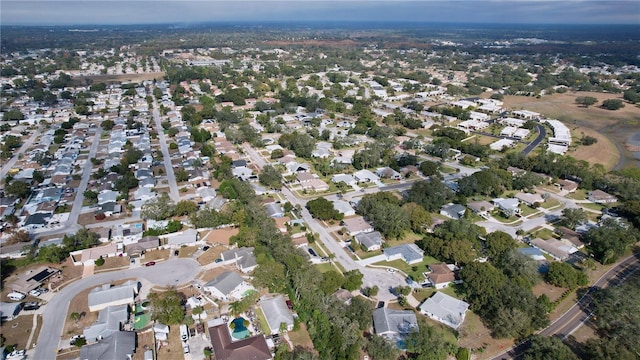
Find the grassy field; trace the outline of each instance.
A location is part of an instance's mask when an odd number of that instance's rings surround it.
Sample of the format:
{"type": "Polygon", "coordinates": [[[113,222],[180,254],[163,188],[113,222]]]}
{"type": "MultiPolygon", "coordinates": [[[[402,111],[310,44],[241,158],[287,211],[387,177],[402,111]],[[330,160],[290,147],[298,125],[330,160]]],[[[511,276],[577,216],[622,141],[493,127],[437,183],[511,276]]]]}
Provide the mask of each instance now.
{"type": "Polygon", "coordinates": [[[579,96],[591,96],[598,99],[600,104],[601,100],[616,98],[621,100],[621,94],[608,94],[588,92],[566,92],[568,93],[544,96],[540,98],[516,96],[505,96],[504,101],[506,108],[516,110],[524,109],[539,112],[549,118],[553,118],[563,121],[576,135],[580,135],[580,131],[584,131],[585,135],[597,134],[598,142],[592,150],[588,147],[579,147],[576,151],[568,154],[580,159],[609,166],[614,162],[613,147],[615,147],[620,157],[619,163],[613,167],[627,167],[639,163],[632,156],[630,152],[625,146],[629,136],[638,131],[640,118],[640,108],[627,103],[624,108],[616,111],[607,110],[594,106],[587,108],[575,104],[575,98],[579,96]],[[585,128],[595,131],[589,132],[585,128]],[[606,142],[605,137],[611,141],[606,142]]]}

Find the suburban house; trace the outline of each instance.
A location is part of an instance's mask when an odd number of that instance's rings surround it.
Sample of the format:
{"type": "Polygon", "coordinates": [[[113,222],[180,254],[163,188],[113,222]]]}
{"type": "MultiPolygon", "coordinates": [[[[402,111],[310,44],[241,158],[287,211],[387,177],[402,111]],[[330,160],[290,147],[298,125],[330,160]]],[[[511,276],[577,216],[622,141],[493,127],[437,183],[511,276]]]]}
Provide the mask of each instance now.
{"type": "Polygon", "coordinates": [[[480,216],[484,217],[488,217],[490,212],[494,210],[494,205],[487,201],[473,201],[475,202],[471,202],[467,203],[467,207],[471,209],[473,212],[480,216]]]}
{"type": "Polygon", "coordinates": [[[128,321],[129,317],[128,305],[118,305],[114,306],[110,306],[104,309],[100,310],[97,321],[87,328],[83,329],[83,335],[88,342],[93,342],[107,337],[122,330],[122,325],[128,321]]]}
{"type": "Polygon", "coordinates": [[[355,215],[356,213],[355,211],[349,202],[342,200],[334,200],[333,203],[334,209],[341,213],[342,214],[346,217],[355,215]]]}
{"type": "Polygon", "coordinates": [[[20,276],[9,285],[10,289],[23,293],[27,293],[32,290],[42,286],[43,282],[45,281],[54,275],[59,273],[61,271],[54,269],[50,268],[46,266],[42,266],[31,270],[19,275],[20,276]]]}
{"type": "Polygon", "coordinates": [[[456,272],[459,268],[452,264],[440,263],[438,264],[433,264],[429,265],[430,271],[424,274],[426,278],[428,284],[429,284],[437,289],[447,288],[451,283],[456,282],[456,272]]]}
{"type": "Polygon", "coordinates": [[[469,307],[469,304],[441,292],[436,292],[435,294],[419,305],[419,311],[431,318],[456,330],[464,321],[466,313],[469,307]]]}
{"type": "Polygon", "coordinates": [[[293,330],[294,323],[294,319],[282,295],[279,295],[275,297],[267,299],[261,299],[260,302],[261,306],[271,333],[272,334],[280,333],[284,326],[287,332],[293,330]]]}
{"type": "Polygon", "coordinates": [[[227,271],[210,281],[206,283],[203,287],[204,290],[212,294],[215,298],[226,301],[234,301],[241,300],[245,292],[249,290],[253,290],[253,287],[246,282],[238,273],[231,271],[227,271]]]}
{"type": "Polygon", "coordinates": [[[159,248],[160,244],[159,237],[155,236],[145,236],[137,241],[137,242],[126,245],[125,249],[128,256],[137,256],[142,254],[148,250],[159,248]]]}
{"type": "Polygon", "coordinates": [[[400,340],[411,332],[418,329],[417,319],[415,313],[409,310],[398,310],[390,309],[386,307],[382,307],[373,311],[373,322],[374,330],[377,335],[386,337],[394,342],[400,340]]]}
{"type": "Polygon", "coordinates": [[[531,240],[530,244],[551,256],[556,260],[561,261],[566,259],[573,253],[578,251],[578,249],[571,245],[566,244],[559,240],[553,238],[546,240],[540,238],[536,238],[531,240]]]}
{"type": "Polygon", "coordinates": [[[359,183],[368,183],[372,182],[374,183],[380,181],[379,177],[372,172],[368,170],[364,169],[366,170],[360,170],[354,173],[353,176],[355,180],[359,183]]]}
{"type": "Polygon", "coordinates": [[[102,310],[110,306],[125,305],[129,305],[134,303],[134,299],[140,288],[140,284],[136,281],[130,280],[119,286],[113,286],[110,284],[105,284],[100,287],[94,288],[88,295],[88,302],[89,310],[93,312],[102,310]]]}
{"type": "Polygon", "coordinates": [[[135,351],[136,343],[136,337],[135,332],[119,331],[104,338],[98,342],[93,344],[83,346],[80,350],[80,360],[109,359],[132,359],[135,351]]]}
{"type": "Polygon", "coordinates": [[[401,174],[398,172],[389,167],[384,167],[382,168],[378,168],[375,173],[378,177],[383,178],[395,180],[401,180],[402,178],[401,174]]]}
{"type": "Polygon", "coordinates": [[[337,174],[332,176],[331,180],[332,182],[337,184],[338,183],[343,182],[347,185],[352,186],[357,184],[357,180],[352,176],[347,174],[337,174]]]}
{"type": "Polygon", "coordinates": [[[280,204],[276,202],[270,202],[266,204],[265,203],[265,208],[267,212],[267,213],[270,217],[275,218],[283,217],[284,215],[284,211],[280,204]]]}
{"type": "Polygon", "coordinates": [[[217,360],[272,360],[271,352],[263,335],[258,335],[237,341],[233,341],[229,332],[228,327],[221,319],[215,319],[208,322],[209,329],[209,333],[213,349],[217,360]]]}
{"type": "Polygon", "coordinates": [[[579,185],[577,182],[571,180],[561,179],[556,182],[562,191],[566,191],[570,193],[575,192],[577,189],[579,185]]]}
{"type": "Polygon", "coordinates": [[[493,202],[505,216],[509,217],[514,216],[520,213],[519,200],[514,198],[506,198],[508,199],[501,198],[493,199],[493,202]]]}
{"type": "Polygon", "coordinates": [[[256,261],[255,257],[253,253],[253,247],[242,247],[225,251],[221,253],[221,259],[225,262],[235,262],[236,266],[240,270],[244,273],[248,273],[254,270],[258,265],[256,261]]]}
{"type": "Polygon", "coordinates": [[[167,240],[167,244],[173,247],[179,247],[183,245],[193,244],[197,241],[199,237],[199,233],[194,229],[190,228],[186,230],[181,232],[171,234],[166,236],[167,240]]]}
{"type": "Polygon", "coordinates": [[[450,204],[445,205],[441,208],[440,213],[440,214],[448,217],[452,219],[458,220],[463,217],[466,211],[466,209],[463,205],[450,203],[450,204]]]}
{"type": "Polygon", "coordinates": [[[380,232],[376,231],[375,232],[361,233],[354,236],[355,241],[366,249],[366,251],[374,251],[380,249],[384,240],[380,232]]]}
{"type": "Polygon", "coordinates": [[[539,194],[535,193],[535,194],[519,192],[515,196],[515,198],[521,201],[527,205],[531,207],[533,207],[537,204],[541,204],[546,200],[539,194]]]}
{"type": "Polygon", "coordinates": [[[556,229],[556,233],[557,233],[561,236],[561,240],[567,241],[569,242],[574,246],[579,249],[585,246],[585,245],[580,239],[580,234],[577,232],[571,229],[564,227],[559,227],[556,229]]]}
{"type": "Polygon", "coordinates": [[[386,261],[392,261],[398,259],[402,259],[408,264],[413,264],[421,262],[423,259],[424,254],[423,250],[413,243],[403,244],[383,249],[384,254],[386,258],[386,261]]]}
{"type": "Polygon", "coordinates": [[[354,216],[356,217],[347,218],[342,220],[342,226],[346,227],[347,231],[350,236],[354,236],[361,233],[374,231],[373,226],[366,221],[362,216],[354,216]]]}
{"type": "Polygon", "coordinates": [[[104,258],[115,256],[122,253],[123,247],[123,243],[115,243],[113,242],[106,245],[82,250],[78,250],[70,253],[71,261],[76,265],[93,265],[97,259],[101,257],[104,258]]]}
{"type": "Polygon", "coordinates": [[[619,200],[614,196],[609,194],[603,191],[598,189],[599,190],[594,190],[588,193],[588,200],[595,203],[604,204],[617,202],[619,200]]]}

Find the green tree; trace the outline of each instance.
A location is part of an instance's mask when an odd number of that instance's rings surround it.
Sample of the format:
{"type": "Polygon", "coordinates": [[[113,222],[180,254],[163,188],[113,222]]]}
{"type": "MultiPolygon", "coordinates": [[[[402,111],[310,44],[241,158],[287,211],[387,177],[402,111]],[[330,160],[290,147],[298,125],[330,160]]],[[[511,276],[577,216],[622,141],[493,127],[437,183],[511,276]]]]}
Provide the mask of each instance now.
{"type": "Polygon", "coordinates": [[[167,193],[161,193],[161,195],[154,198],[146,202],[142,207],[141,212],[141,216],[146,219],[159,220],[165,220],[172,216],[175,210],[175,206],[174,202],[170,199],[167,193]]]}
{"type": "Polygon", "coordinates": [[[394,360],[398,358],[400,352],[396,345],[384,337],[375,335],[371,335],[367,340],[365,345],[365,349],[367,353],[372,359],[377,360],[394,360]]]}
{"type": "Polygon", "coordinates": [[[25,182],[16,180],[17,181],[12,181],[9,185],[5,185],[5,191],[8,195],[16,197],[22,199],[26,199],[31,193],[31,189],[30,185],[25,182]]]}
{"type": "Polygon", "coordinates": [[[431,176],[439,174],[439,164],[435,162],[427,160],[425,160],[421,162],[419,166],[419,170],[422,172],[424,176],[431,176]]]}
{"type": "Polygon", "coordinates": [[[569,264],[564,262],[553,262],[549,264],[549,269],[546,278],[549,283],[559,287],[572,289],[580,286],[584,286],[588,284],[588,276],[584,273],[576,269],[569,264]]]}
{"type": "Polygon", "coordinates": [[[583,106],[586,108],[597,103],[598,99],[594,97],[588,96],[580,96],[575,99],[575,103],[583,106]]]}
{"type": "Polygon", "coordinates": [[[307,202],[306,208],[308,209],[312,216],[318,219],[325,221],[333,219],[338,220],[342,219],[343,215],[334,208],[333,203],[327,200],[323,196],[307,202]]]}
{"type": "Polygon", "coordinates": [[[360,288],[362,284],[363,274],[361,273],[357,270],[353,270],[344,273],[345,278],[342,287],[348,291],[352,291],[356,290],[360,288]]]}
{"type": "Polygon", "coordinates": [[[569,228],[574,229],[579,225],[585,223],[588,219],[586,212],[580,208],[565,208],[562,212],[562,216],[561,221],[563,225],[569,228]]]}
{"type": "Polygon", "coordinates": [[[175,206],[173,210],[173,215],[176,216],[180,216],[189,215],[196,212],[198,210],[198,206],[195,202],[188,200],[180,200],[175,206]]]}
{"type": "Polygon", "coordinates": [[[282,187],[282,175],[280,171],[276,168],[270,165],[265,165],[262,170],[262,171],[259,175],[259,182],[263,185],[275,189],[280,190],[282,187]]]}
{"type": "Polygon", "coordinates": [[[183,299],[183,295],[178,292],[174,289],[170,289],[164,292],[153,292],[148,295],[148,298],[150,302],[150,310],[152,319],[156,320],[164,324],[171,325],[180,324],[184,317],[184,309],[182,305],[183,299]]]}
{"type": "Polygon", "coordinates": [[[492,260],[497,260],[501,258],[506,251],[517,248],[517,244],[513,238],[508,234],[499,230],[494,232],[490,233],[486,236],[485,246],[486,250],[486,255],[492,260]]]}
{"type": "Polygon", "coordinates": [[[77,325],[77,323],[80,319],[81,318],[81,314],[77,312],[72,312],[70,315],[70,319],[74,321],[77,325]]]}
{"type": "Polygon", "coordinates": [[[622,100],[618,99],[607,99],[602,102],[602,108],[609,110],[618,110],[624,107],[625,106],[622,100]]]}
{"type": "Polygon", "coordinates": [[[429,325],[425,319],[421,317],[418,320],[418,329],[410,333],[405,340],[406,350],[410,359],[423,360],[444,360],[451,354],[455,353],[457,349],[457,345],[447,340],[449,337],[444,335],[443,331],[429,325]]]}
{"type": "Polygon", "coordinates": [[[631,245],[638,241],[638,237],[637,230],[625,223],[609,219],[606,219],[601,226],[592,228],[585,234],[583,238],[589,249],[596,259],[603,264],[610,264],[615,262],[627,249],[631,245]]]}

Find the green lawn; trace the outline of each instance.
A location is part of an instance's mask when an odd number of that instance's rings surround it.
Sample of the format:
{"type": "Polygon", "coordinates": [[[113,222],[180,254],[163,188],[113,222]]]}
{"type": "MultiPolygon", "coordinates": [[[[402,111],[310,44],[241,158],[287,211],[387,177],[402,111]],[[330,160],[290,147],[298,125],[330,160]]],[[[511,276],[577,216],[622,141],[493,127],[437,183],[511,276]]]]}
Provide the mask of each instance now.
{"type": "Polygon", "coordinates": [[[462,298],[462,285],[453,284],[448,287],[438,290],[446,294],[459,299],[462,298]]]}
{"type": "Polygon", "coordinates": [[[550,230],[546,228],[543,228],[533,233],[534,238],[535,237],[536,237],[547,240],[548,239],[553,238],[553,232],[550,230]]]}
{"type": "Polygon", "coordinates": [[[577,189],[576,191],[565,196],[568,198],[576,200],[583,200],[587,199],[587,191],[582,189],[577,189]]]}
{"type": "Polygon", "coordinates": [[[454,168],[443,164],[443,165],[440,166],[440,172],[447,174],[456,173],[457,171],[458,170],[454,168]]]}
{"type": "Polygon", "coordinates": [[[584,207],[584,208],[599,211],[601,211],[606,207],[602,205],[595,203],[580,203],[579,206],[584,207]]]}
{"type": "Polygon", "coordinates": [[[387,266],[395,268],[407,274],[412,276],[416,281],[420,282],[423,278],[422,273],[428,271],[428,265],[441,262],[430,256],[425,256],[422,262],[416,264],[410,265],[404,261],[399,259],[390,262],[384,261],[374,264],[376,265],[387,266]]]}
{"type": "Polygon", "coordinates": [[[266,320],[266,318],[262,310],[262,308],[258,308],[256,311],[256,315],[257,315],[259,321],[260,327],[264,335],[269,335],[271,334],[270,329],[266,320]]]}
{"type": "Polygon", "coordinates": [[[555,199],[551,198],[548,198],[547,200],[542,203],[541,202],[541,207],[545,209],[549,209],[561,205],[559,201],[555,199]]]}
{"type": "Polygon", "coordinates": [[[539,212],[538,210],[530,207],[526,205],[524,205],[520,207],[522,215],[523,216],[528,216],[536,213],[539,212]]]}

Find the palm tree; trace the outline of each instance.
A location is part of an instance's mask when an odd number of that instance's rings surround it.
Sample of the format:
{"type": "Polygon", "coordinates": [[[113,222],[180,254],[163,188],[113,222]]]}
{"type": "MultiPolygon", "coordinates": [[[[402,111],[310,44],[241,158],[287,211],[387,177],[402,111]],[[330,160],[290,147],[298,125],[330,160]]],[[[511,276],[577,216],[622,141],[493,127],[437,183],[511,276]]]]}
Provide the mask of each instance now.
{"type": "Polygon", "coordinates": [[[229,304],[231,316],[237,316],[241,314],[242,312],[243,305],[240,301],[236,301],[229,304]]]}
{"type": "Polygon", "coordinates": [[[199,323],[201,319],[200,316],[204,311],[203,307],[201,306],[196,306],[192,311],[193,314],[198,316],[198,321],[199,323]]]}

